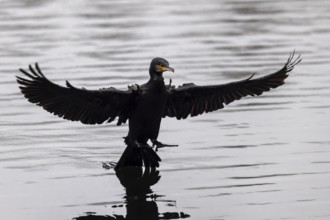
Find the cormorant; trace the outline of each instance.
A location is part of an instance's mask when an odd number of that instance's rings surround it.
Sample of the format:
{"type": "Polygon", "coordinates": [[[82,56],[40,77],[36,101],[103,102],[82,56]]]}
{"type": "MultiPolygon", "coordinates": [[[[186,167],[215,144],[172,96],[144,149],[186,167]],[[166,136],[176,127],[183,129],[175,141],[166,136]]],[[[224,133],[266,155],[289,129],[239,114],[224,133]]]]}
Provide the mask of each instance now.
{"type": "Polygon", "coordinates": [[[205,113],[214,111],[222,108],[226,105],[245,96],[251,96],[260,95],[264,92],[277,87],[283,85],[288,73],[301,61],[300,55],[294,59],[294,51],[280,70],[265,76],[253,79],[254,74],[244,80],[218,85],[199,86],[192,83],[184,84],[178,87],[164,84],[163,72],[168,71],[174,72],[168,61],[162,58],[154,58],[151,62],[149,70],[150,79],[146,84],[129,86],[127,90],[121,90],[111,87],[106,89],[94,90],[76,88],[66,81],[66,88],[49,81],[42,72],[37,62],[34,69],[30,64],[29,72],[23,69],[19,70],[28,78],[17,77],[17,81],[20,85],[20,90],[29,101],[42,107],[49,112],[72,121],[79,121],[85,124],[96,124],[109,123],[118,118],[117,126],[129,121],[129,130],[125,140],[127,146],[116,167],[131,166],[158,166],[161,160],[157,154],[147,143],[150,140],[156,148],[170,146],[157,141],[162,117],[175,117],[182,120],[189,116],[193,117],[205,113]]]}

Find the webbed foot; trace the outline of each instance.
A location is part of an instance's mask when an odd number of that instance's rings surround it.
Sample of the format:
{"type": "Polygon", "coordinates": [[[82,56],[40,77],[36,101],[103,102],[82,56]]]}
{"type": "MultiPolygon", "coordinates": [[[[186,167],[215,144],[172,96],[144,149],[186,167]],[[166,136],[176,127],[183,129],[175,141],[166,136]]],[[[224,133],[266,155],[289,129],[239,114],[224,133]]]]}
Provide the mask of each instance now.
{"type": "Polygon", "coordinates": [[[170,147],[178,147],[178,145],[163,144],[163,143],[156,140],[152,140],[153,145],[152,145],[153,147],[156,146],[155,151],[157,152],[159,148],[170,147]]]}

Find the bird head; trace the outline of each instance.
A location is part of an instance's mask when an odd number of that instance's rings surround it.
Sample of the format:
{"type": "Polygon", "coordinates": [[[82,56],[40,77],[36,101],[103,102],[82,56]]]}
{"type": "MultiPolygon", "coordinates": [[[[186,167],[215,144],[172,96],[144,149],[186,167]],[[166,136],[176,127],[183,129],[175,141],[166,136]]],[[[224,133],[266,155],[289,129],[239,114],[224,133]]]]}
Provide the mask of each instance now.
{"type": "Polygon", "coordinates": [[[162,76],[162,73],[166,71],[169,71],[174,72],[174,70],[173,68],[169,66],[169,62],[163,58],[162,58],[156,57],[158,58],[154,58],[151,62],[149,71],[151,76],[162,76]]]}

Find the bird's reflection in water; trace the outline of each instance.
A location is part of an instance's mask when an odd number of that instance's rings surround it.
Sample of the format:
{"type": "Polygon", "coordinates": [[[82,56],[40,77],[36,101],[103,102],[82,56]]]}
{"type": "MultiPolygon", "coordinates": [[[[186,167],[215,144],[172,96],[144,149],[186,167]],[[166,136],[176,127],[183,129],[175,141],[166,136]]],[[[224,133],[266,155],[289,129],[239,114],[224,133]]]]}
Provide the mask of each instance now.
{"type": "Polygon", "coordinates": [[[150,187],[158,182],[161,178],[160,173],[156,168],[146,167],[147,168],[139,167],[124,167],[116,170],[116,174],[121,184],[125,187],[126,191],[125,201],[126,205],[126,216],[120,215],[104,216],[96,215],[91,213],[73,219],[78,220],[149,220],[172,219],[179,219],[191,217],[189,215],[182,212],[171,212],[159,213],[158,209],[157,202],[158,195],[154,194],[150,187]]]}

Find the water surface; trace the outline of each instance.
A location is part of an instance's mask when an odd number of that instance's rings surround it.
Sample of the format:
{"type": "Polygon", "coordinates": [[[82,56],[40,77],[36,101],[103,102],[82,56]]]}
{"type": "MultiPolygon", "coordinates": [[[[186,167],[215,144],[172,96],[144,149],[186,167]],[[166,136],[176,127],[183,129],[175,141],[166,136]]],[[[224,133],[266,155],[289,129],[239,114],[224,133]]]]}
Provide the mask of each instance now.
{"type": "Polygon", "coordinates": [[[302,53],[303,61],[294,70],[285,85],[260,97],[248,98],[232,103],[223,110],[182,121],[167,118],[163,121],[159,139],[167,143],[180,144],[179,148],[160,149],[159,153],[163,161],[159,170],[160,180],[150,187],[146,201],[136,204],[147,204],[153,214],[151,219],[164,218],[215,219],[330,219],[330,138],[329,134],[330,114],[330,51],[330,1],[317,1],[298,0],[287,1],[237,0],[176,1],[172,0],[141,1],[133,0],[92,1],[2,0],[0,10],[0,141],[0,202],[1,206],[0,219],[80,219],[88,215],[108,216],[113,219],[116,215],[129,218],[126,192],[113,170],[103,170],[101,161],[117,161],[124,148],[122,138],[127,133],[127,126],[103,125],[89,126],[63,120],[26,101],[19,92],[15,77],[19,68],[38,62],[48,78],[62,85],[68,79],[74,86],[92,89],[111,86],[124,89],[128,84],[143,83],[147,80],[149,63],[153,57],[160,56],[166,58],[176,70],[175,74],[166,74],[166,82],[171,78],[176,86],[190,81],[202,85],[228,82],[246,77],[255,71],[257,76],[273,72],[282,67],[293,48],[302,53]]]}

